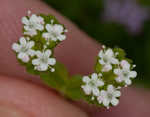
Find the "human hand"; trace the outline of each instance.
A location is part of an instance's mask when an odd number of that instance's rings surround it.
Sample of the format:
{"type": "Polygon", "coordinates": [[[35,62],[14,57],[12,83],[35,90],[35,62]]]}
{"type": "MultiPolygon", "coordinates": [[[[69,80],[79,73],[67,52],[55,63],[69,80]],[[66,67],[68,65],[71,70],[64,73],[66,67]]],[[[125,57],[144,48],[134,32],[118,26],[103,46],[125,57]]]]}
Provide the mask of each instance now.
{"type": "Polygon", "coordinates": [[[55,92],[43,85],[40,81],[38,77],[30,75],[26,73],[24,68],[19,65],[11,48],[12,43],[14,43],[21,35],[21,28],[22,26],[20,20],[30,8],[34,13],[49,13],[55,15],[59,21],[65,25],[69,31],[67,34],[67,39],[63,42],[56,48],[55,53],[57,60],[62,62],[68,69],[71,74],[86,74],[91,73],[95,62],[95,57],[100,49],[100,46],[84,33],[81,31],[73,24],[54,10],[46,5],[41,1],[37,0],[1,0],[0,9],[0,28],[1,26],[0,33],[0,61],[0,76],[0,112],[0,116],[5,117],[21,116],[24,117],[47,117],[51,116],[60,117],[73,117],[77,116],[82,117],[86,116],[99,117],[101,116],[106,117],[121,117],[139,117],[150,114],[149,109],[150,100],[149,102],[150,93],[141,89],[131,88],[123,90],[123,91],[119,105],[109,110],[99,108],[95,108],[88,106],[84,104],[76,104],[72,102],[67,101],[60,96],[55,92]],[[15,115],[15,110],[18,115],[15,115]]]}

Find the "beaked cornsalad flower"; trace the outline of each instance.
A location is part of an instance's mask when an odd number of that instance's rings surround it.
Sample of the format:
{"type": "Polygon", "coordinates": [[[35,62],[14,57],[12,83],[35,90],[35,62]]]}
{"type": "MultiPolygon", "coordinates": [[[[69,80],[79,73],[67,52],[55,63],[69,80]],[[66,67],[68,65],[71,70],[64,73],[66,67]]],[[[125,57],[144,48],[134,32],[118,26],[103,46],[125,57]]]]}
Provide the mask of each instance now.
{"type": "Polygon", "coordinates": [[[82,76],[78,75],[70,77],[67,71],[64,66],[57,61],[54,56],[54,48],[62,41],[66,39],[65,31],[66,33],[67,31],[64,26],[60,24],[54,16],[41,14],[40,15],[32,14],[30,16],[26,16],[22,18],[23,30],[23,35],[18,42],[13,44],[12,47],[16,54],[17,58],[21,64],[25,66],[27,71],[32,74],[40,76],[44,83],[45,83],[52,88],[56,90],[66,97],[74,100],[78,100],[82,99],[86,101],[91,104],[108,108],[111,106],[115,106],[119,104],[119,99],[121,95],[120,89],[129,85],[132,83],[132,79],[136,77],[137,73],[132,69],[135,67],[129,59],[125,57],[125,53],[122,49],[118,48],[111,49],[104,46],[102,50],[99,53],[97,57],[97,62],[95,66],[95,72],[90,75],[86,76],[82,76]]]}
{"type": "Polygon", "coordinates": [[[33,36],[37,34],[37,30],[41,31],[44,30],[44,23],[45,23],[43,18],[40,16],[38,16],[34,14],[32,14],[32,16],[28,18],[27,17],[23,17],[22,20],[23,25],[24,23],[24,31],[25,29],[24,34],[28,35],[33,36]]]}
{"type": "Polygon", "coordinates": [[[132,71],[135,65],[132,65],[130,62],[132,61],[126,58],[125,59],[125,54],[123,50],[118,48],[110,49],[112,48],[106,48],[104,45],[103,48],[99,53],[97,59],[96,68],[95,78],[97,78],[98,75],[96,75],[97,74],[100,74],[101,77],[98,79],[101,81],[103,81],[104,85],[101,85],[101,87],[97,85],[98,82],[94,80],[94,81],[88,77],[86,76],[84,76],[82,80],[83,84],[86,83],[86,85],[82,85],[81,87],[86,95],[90,96],[90,97],[87,101],[91,100],[90,101],[90,103],[94,103],[108,108],[111,106],[115,106],[119,104],[119,97],[121,96],[121,92],[118,90],[122,89],[119,87],[126,87],[127,85],[131,85],[132,82],[131,79],[136,77],[137,75],[136,71],[132,71]],[[94,96],[94,101],[93,99],[94,96]],[[92,80],[92,84],[91,82],[92,80]]]}
{"type": "Polygon", "coordinates": [[[18,54],[17,57],[17,58],[22,60],[22,61],[26,63],[27,62],[30,60],[30,55],[31,57],[34,56],[35,51],[31,48],[34,46],[34,41],[30,41],[29,38],[27,39],[24,37],[22,37],[19,39],[19,43],[15,43],[12,45],[12,49],[18,54]]]}
{"type": "Polygon", "coordinates": [[[48,71],[54,72],[55,70],[54,65],[55,67],[56,62],[55,58],[53,56],[53,50],[56,45],[61,41],[65,40],[65,33],[64,35],[65,30],[64,26],[58,23],[58,22],[55,18],[51,18],[51,16],[45,16],[33,14],[30,16],[24,16],[21,21],[22,21],[23,27],[23,37],[20,38],[19,42],[15,43],[12,45],[12,49],[16,52],[17,56],[17,58],[21,60],[21,62],[28,64],[31,64],[34,68],[34,70],[41,71],[45,71],[50,70],[48,71]]]}
{"type": "Polygon", "coordinates": [[[37,51],[36,52],[36,57],[38,57],[32,60],[32,64],[34,65],[36,70],[41,71],[45,71],[50,67],[56,64],[56,62],[55,58],[50,58],[51,53],[52,54],[51,50],[47,49],[49,50],[43,51],[45,52],[37,51]]]}
{"type": "Polygon", "coordinates": [[[98,96],[99,95],[99,91],[98,87],[102,87],[104,84],[103,80],[99,77],[98,76],[96,73],[93,73],[91,76],[91,78],[87,76],[84,76],[83,78],[83,82],[86,84],[81,86],[83,89],[85,93],[85,94],[90,95],[92,93],[94,96],[98,96]]]}
{"type": "Polygon", "coordinates": [[[118,97],[122,96],[121,95],[121,92],[116,89],[115,89],[113,85],[108,85],[107,88],[107,90],[101,90],[98,97],[97,98],[98,101],[101,105],[101,103],[108,108],[109,108],[109,105],[112,104],[114,106],[118,105],[119,102],[118,97]]]}

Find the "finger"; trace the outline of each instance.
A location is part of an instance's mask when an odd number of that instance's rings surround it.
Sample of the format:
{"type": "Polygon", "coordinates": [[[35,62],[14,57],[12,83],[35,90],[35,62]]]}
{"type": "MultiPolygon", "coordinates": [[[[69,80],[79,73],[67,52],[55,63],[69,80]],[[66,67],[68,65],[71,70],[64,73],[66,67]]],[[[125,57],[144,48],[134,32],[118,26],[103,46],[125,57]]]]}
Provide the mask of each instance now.
{"type": "Polygon", "coordinates": [[[79,109],[66,101],[62,99],[57,95],[53,93],[47,89],[44,88],[39,85],[37,85],[33,83],[25,81],[20,79],[20,80],[17,79],[0,76],[0,116],[7,117],[87,117],[87,115],[79,109]]]}
{"type": "Polygon", "coordinates": [[[0,59],[0,65],[4,67],[0,67],[0,73],[5,75],[21,77],[29,78],[32,76],[30,76],[25,72],[24,68],[19,65],[14,54],[11,49],[11,45],[16,41],[22,36],[21,32],[22,26],[20,21],[21,17],[25,15],[28,9],[32,9],[33,14],[34,13],[49,13],[55,15],[59,21],[65,25],[69,31],[67,34],[67,40],[66,40],[59,45],[56,49],[55,54],[58,61],[60,61],[66,65],[71,74],[76,74],[74,73],[82,74],[86,74],[93,71],[93,67],[95,62],[96,56],[99,50],[99,45],[84,33],[81,31],[74,25],[51,8],[50,8],[42,2],[37,0],[2,0],[0,6],[0,14],[4,14],[0,16],[0,27],[4,27],[0,29],[0,59]]]}

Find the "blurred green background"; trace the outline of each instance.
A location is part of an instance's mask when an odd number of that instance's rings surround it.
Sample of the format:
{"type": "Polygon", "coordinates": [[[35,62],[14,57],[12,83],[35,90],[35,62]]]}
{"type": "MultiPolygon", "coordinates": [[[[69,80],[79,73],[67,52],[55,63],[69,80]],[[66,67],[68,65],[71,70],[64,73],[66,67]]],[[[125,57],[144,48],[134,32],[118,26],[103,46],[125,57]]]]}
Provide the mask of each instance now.
{"type": "Polygon", "coordinates": [[[144,87],[150,88],[150,15],[150,0],[96,0],[45,0],[45,2],[57,10],[62,14],[71,20],[75,23],[83,30],[88,33],[88,34],[99,42],[111,47],[113,47],[117,46],[126,50],[127,56],[133,60],[137,66],[136,69],[138,73],[138,78],[135,80],[136,84],[139,84],[144,87]]]}

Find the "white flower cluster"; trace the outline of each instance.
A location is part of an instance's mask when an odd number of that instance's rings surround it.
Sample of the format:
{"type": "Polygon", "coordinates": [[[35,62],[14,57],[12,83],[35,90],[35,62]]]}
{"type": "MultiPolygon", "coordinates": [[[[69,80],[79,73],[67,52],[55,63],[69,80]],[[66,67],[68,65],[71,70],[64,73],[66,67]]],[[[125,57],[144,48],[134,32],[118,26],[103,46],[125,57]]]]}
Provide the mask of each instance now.
{"type": "Polygon", "coordinates": [[[40,16],[38,16],[34,14],[32,14],[31,17],[27,18],[26,16],[22,18],[22,22],[24,25],[24,30],[25,30],[24,34],[31,36],[33,36],[37,35],[37,30],[42,31],[44,30],[44,22],[45,24],[44,19],[40,16]]]}
{"type": "Polygon", "coordinates": [[[91,78],[87,76],[85,76],[83,77],[83,81],[85,84],[86,85],[82,85],[82,87],[84,91],[87,95],[93,94],[94,96],[98,96],[99,94],[99,89],[97,88],[104,86],[104,83],[102,79],[101,80],[101,76],[95,73],[94,72],[91,76],[91,78]]]}
{"type": "Polygon", "coordinates": [[[24,34],[27,35],[32,36],[30,37],[37,35],[37,31],[43,31],[42,37],[46,39],[46,40],[61,41],[65,40],[66,38],[65,34],[63,33],[67,31],[68,30],[65,30],[63,26],[59,24],[54,24],[54,20],[51,20],[49,23],[45,24],[43,17],[35,15],[36,14],[32,14],[29,18],[25,16],[25,17],[22,18],[22,22],[24,25],[24,34]],[[46,31],[43,30],[47,29],[46,30],[46,31]]]}
{"type": "Polygon", "coordinates": [[[96,63],[101,65],[101,71],[97,73],[94,73],[90,76],[84,76],[82,80],[84,84],[81,87],[86,95],[90,96],[91,98],[91,100],[98,102],[98,104],[102,105],[108,108],[112,105],[113,106],[114,106],[118,105],[119,101],[119,97],[121,96],[121,93],[119,89],[123,86],[126,86],[131,85],[131,79],[136,77],[137,75],[136,71],[132,71],[133,67],[135,67],[135,65],[131,66],[127,60],[121,60],[116,56],[120,53],[116,52],[113,51],[113,50],[109,48],[107,50],[104,46],[104,50],[101,50],[98,55],[98,63],[96,63]],[[112,75],[111,79],[109,82],[108,75],[104,75],[108,73],[110,75],[112,75]],[[113,81],[112,79],[113,77],[113,81]]]}
{"type": "Polygon", "coordinates": [[[111,69],[113,72],[117,77],[115,79],[118,83],[122,83],[122,82],[126,84],[124,85],[130,85],[131,83],[131,78],[135,78],[137,75],[136,71],[131,71],[131,66],[127,60],[123,60],[119,61],[119,58],[118,60],[117,55],[120,53],[114,53],[112,49],[109,48],[107,49],[104,48],[104,49],[100,51],[98,56],[99,58],[98,62],[102,65],[102,72],[109,72],[111,69]],[[115,65],[114,69],[113,66],[113,65],[115,65]]]}
{"type": "Polygon", "coordinates": [[[48,40],[59,41],[57,40],[62,41],[66,39],[66,36],[62,33],[64,33],[64,29],[63,26],[62,26],[58,24],[46,24],[46,31],[48,32],[43,33],[43,37],[47,40],[50,41],[48,40]]]}
{"type": "Polygon", "coordinates": [[[92,95],[92,96],[91,100],[95,100],[95,96],[96,98],[96,99],[99,104],[103,104],[105,107],[109,108],[110,104],[113,104],[111,105],[116,106],[119,102],[118,97],[120,97],[121,93],[119,90],[112,85],[108,85],[107,88],[107,90],[104,90],[103,87],[104,86],[106,85],[104,81],[102,79],[103,75],[102,77],[102,74],[93,73],[89,78],[89,76],[85,76],[83,77],[83,81],[85,84],[81,86],[86,95],[92,95]]]}
{"type": "Polygon", "coordinates": [[[21,37],[19,40],[19,43],[15,43],[12,45],[12,49],[17,53],[19,53],[17,55],[18,59],[19,59],[26,63],[29,62],[30,58],[31,55],[31,57],[34,56],[35,52],[32,48],[35,44],[34,41],[30,41],[28,37],[27,40],[25,37],[21,37]]]}
{"type": "Polygon", "coordinates": [[[102,71],[105,72],[107,72],[111,70],[112,69],[112,65],[114,64],[118,64],[119,63],[118,59],[115,58],[115,55],[112,49],[108,48],[110,49],[100,51],[98,57],[99,55],[100,60],[99,58],[99,62],[103,67],[102,71]]]}
{"type": "Polygon", "coordinates": [[[47,47],[52,43],[49,41],[54,41],[55,43],[59,41],[62,41],[66,39],[66,37],[64,33],[65,31],[64,27],[60,24],[54,24],[53,18],[52,20],[51,20],[47,23],[44,19],[44,17],[36,15],[37,14],[33,14],[30,16],[26,16],[22,18],[22,22],[24,26],[24,36],[20,38],[18,43],[14,43],[12,46],[12,48],[17,54],[17,58],[23,62],[26,63],[31,63],[34,67],[35,70],[42,71],[47,71],[49,68],[51,72],[54,72],[55,70],[53,66],[56,64],[56,59],[52,57],[52,52],[53,50],[47,47]],[[34,37],[36,36],[39,36],[39,38],[38,42],[41,42],[41,38],[45,40],[45,43],[41,46],[43,46],[42,49],[38,47],[40,45],[36,44],[37,40],[37,37],[35,41],[34,37]],[[41,36],[38,35],[40,34],[41,36]]]}
{"type": "Polygon", "coordinates": [[[137,76],[137,72],[136,71],[132,71],[130,70],[131,68],[130,69],[131,65],[125,60],[122,60],[120,63],[120,67],[115,69],[114,68],[114,72],[117,76],[115,80],[118,82],[123,82],[127,85],[131,85],[132,81],[131,82],[131,78],[135,78],[137,76]]]}

